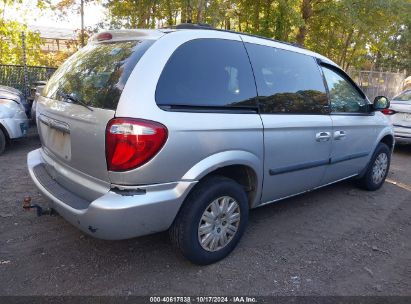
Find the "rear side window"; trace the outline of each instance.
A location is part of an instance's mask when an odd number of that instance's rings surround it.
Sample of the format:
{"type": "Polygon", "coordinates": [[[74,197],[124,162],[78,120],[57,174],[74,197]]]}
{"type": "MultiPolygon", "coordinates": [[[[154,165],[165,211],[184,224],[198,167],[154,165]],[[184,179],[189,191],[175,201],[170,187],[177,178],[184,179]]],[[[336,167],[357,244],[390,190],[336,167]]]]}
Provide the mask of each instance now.
{"type": "Polygon", "coordinates": [[[160,77],[156,91],[156,101],[159,106],[183,106],[206,107],[256,107],[256,90],[251,67],[243,42],[218,39],[196,39],[188,42],[180,46],[173,54],[167,63],[160,77]]]}
{"type": "Polygon", "coordinates": [[[328,86],[331,104],[331,111],[334,113],[368,113],[368,103],[366,99],[361,96],[359,92],[355,89],[353,85],[346,80],[343,76],[336,72],[326,67],[322,67],[326,81],[328,86]]]}
{"type": "Polygon", "coordinates": [[[64,95],[70,95],[90,106],[99,108],[116,109],[121,94],[126,82],[135,66],[148,48],[152,45],[154,41],[148,40],[132,41],[95,44],[88,45],[76,53],[71,57],[56,71],[48,82],[42,93],[43,96],[59,100],[65,100],[64,95]]]}
{"type": "Polygon", "coordinates": [[[254,44],[246,43],[246,47],[250,56],[255,75],[260,103],[260,109],[262,113],[281,113],[324,114],[328,113],[328,100],[322,76],[315,59],[310,56],[276,48],[254,44]]]}

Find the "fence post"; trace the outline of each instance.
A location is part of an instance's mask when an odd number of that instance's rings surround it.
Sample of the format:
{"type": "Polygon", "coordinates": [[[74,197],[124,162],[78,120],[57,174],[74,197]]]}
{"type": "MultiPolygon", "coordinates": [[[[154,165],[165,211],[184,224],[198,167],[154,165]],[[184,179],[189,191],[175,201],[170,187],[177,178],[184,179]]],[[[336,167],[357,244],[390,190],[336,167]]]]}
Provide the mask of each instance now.
{"type": "Polygon", "coordinates": [[[22,40],[23,58],[23,62],[24,80],[24,94],[26,99],[30,94],[29,90],[28,75],[27,65],[26,52],[25,34],[24,31],[21,32],[22,36],[22,40]]]}

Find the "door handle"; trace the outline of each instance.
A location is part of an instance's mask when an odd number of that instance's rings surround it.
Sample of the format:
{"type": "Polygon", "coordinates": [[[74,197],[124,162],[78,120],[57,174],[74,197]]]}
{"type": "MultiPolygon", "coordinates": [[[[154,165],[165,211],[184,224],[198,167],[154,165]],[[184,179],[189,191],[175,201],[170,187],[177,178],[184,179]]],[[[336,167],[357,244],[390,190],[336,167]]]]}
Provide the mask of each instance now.
{"type": "Polygon", "coordinates": [[[331,133],[329,132],[320,132],[316,134],[316,141],[321,142],[329,141],[331,137],[331,133]]]}
{"type": "Polygon", "coordinates": [[[334,134],[334,139],[336,140],[340,140],[346,137],[346,135],[345,131],[335,131],[334,134]]]}

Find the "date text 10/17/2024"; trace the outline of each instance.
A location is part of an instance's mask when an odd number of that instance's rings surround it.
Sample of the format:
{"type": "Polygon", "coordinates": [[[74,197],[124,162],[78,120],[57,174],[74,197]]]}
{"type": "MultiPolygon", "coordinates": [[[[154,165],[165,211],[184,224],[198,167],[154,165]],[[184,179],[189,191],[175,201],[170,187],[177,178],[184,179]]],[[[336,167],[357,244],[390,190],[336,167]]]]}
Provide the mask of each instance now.
{"type": "Polygon", "coordinates": [[[179,297],[179,296],[168,297],[158,296],[151,296],[150,299],[150,303],[258,303],[257,299],[255,297],[241,296],[226,297],[224,296],[215,297],[211,296],[198,296],[194,297],[184,296],[179,297]]]}

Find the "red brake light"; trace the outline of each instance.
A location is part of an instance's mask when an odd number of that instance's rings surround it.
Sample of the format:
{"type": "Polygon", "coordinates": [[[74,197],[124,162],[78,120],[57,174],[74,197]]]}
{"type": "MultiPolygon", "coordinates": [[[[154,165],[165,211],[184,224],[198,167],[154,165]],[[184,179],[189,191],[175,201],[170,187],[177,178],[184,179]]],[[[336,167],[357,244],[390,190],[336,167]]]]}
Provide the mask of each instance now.
{"type": "Polygon", "coordinates": [[[101,33],[97,35],[97,39],[98,41],[102,41],[111,40],[112,38],[112,34],[110,33],[105,32],[107,33],[101,33]]]}
{"type": "Polygon", "coordinates": [[[394,110],[388,109],[383,109],[381,112],[386,115],[392,115],[396,113],[394,110]]]}
{"type": "Polygon", "coordinates": [[[139,119],[123,118],[116,118],[109,121],[106,130],[106,157],[108,170],[113,171],[127,171],[138,167],[149,161],[163,146],[167,139],[168,134],[167,129],[164,125],[156,122],[139,119]]]}

